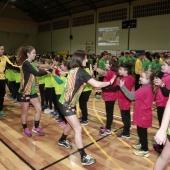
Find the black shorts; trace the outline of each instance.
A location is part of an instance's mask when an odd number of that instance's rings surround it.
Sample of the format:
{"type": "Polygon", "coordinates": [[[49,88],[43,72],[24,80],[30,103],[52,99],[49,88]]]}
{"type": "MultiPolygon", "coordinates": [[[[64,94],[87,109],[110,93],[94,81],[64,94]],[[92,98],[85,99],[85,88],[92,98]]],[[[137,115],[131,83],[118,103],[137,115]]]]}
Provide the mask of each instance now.
{"type": "Polygon", "coordinates": [[[20,92],[18,96],[19,102],[30,102],[30,98],[31,99],[38,97],[38,94],[37,93],[30,95],[24,95],[21,93],[20,92]]]}
{"type": "Polygon", "coordinates": [[[76,113],[76,107],[73,107],[69,108],[65,106],[62,104],[61,104],[59,108],[59,109],[61,112],[65,117],[75,115],[76,113]]]}

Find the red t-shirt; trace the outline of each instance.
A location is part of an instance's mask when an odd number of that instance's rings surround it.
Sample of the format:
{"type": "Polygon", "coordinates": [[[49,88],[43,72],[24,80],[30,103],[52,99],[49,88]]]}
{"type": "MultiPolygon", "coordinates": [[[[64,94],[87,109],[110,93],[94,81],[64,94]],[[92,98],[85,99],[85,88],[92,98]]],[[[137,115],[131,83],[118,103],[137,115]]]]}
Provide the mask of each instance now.
{"type": "MultiPolygon", "coordinates": [[[[117,100],[118,96],[118,92],[114,92],[110,91],[108,92],[103,92],[102,95],[104,101],[113,101],[117,100]]],[[[106,82],[110,81],[113,77],[113,76],[117,74],[115,73],[117,72],[111,70],[107,71],[107,75],[105,76],[103,81],[106,82]]],[[[116,78],[114,82],[112,85],[113,86],[117,85],[116,84],[116,78]]],[[[117,79],[117,76],[116,77],[117,79]]]]}
{"type": "Polygon", "coordinates": [[[139,127],[146,128],[151,127],[152,123],[152,106],[154,99],[154,94],[151,86],[147,85],[140,88],[136,91],[134,93],[135,97],[134,110],[133,119],[133,123],[134,125],[138,125],[139,127]]]}
{"type": "MultiPolygon", "coordinates": [[[[156,103],[157,107],[160,106],[164,106],[165,107],[169,97],[167,97],[163,96],[163,95],[160,88],[159,88],[157,93],[156,96],[156,103]]],[[[164,74],[161,80],[162,80],[165,85],[166,85],[167,89],[170,89],[170,73],[166,74],[164,74]]]]}
{"type": "MultiPolygon", "coordinates": [[[[131,102],[124,94],[120,89],[118,92],[118,103],[121,111],[122,110],[129,110],[131,103],[131,102]]],[[[127,76],[120,79],[123,81],[124,81],[124,85],[130,92],[135,84],[135,81],[133,77],[130,75],[127,76]]]]}

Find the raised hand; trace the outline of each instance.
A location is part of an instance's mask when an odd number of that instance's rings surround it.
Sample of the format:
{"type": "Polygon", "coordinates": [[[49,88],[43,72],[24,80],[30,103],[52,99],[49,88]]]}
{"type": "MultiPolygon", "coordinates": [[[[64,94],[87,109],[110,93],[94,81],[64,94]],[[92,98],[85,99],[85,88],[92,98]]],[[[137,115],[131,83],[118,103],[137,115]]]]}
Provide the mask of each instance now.
{"type": "Polygon", "coordinates": [[[110,84],[113,84],[114,80],[115,82],[116,76],[117,75],[114,75],[110,81],[110,84]]]}
{"type": "Polygon", "coordinates": [[[119,84],[121,88],[123,86],[124,86],[125,81],[120,80],[119,84]]]}
{"type": "Polygon", "coordinates": [[[93,70],[96,71],[97,69],[97,63],[95,63],[94,67],[93,65],[93,70]]]}
{"type": "Polygon", "coordinates": [[[154,78],[154,81],[153,81],[155,85],[159,85],[158,86],[162,84],[162,80],[159,78],[158,77],[154,78]]]}

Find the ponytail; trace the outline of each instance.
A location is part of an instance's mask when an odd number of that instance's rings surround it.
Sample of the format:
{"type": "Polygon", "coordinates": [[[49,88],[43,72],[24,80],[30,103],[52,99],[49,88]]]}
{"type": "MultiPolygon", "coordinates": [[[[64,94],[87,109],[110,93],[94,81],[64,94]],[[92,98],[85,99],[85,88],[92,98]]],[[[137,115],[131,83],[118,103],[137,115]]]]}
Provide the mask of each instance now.
{"type": "Polygon", "coordinates": [[[23,64],[23,63],[27,58],[27,53],[29,53],[35,48],[31,46],[27,46],[25,47],[20,47],[18,51],[17,50],[17,54],[18,64],[19,66],[23,64]]]}

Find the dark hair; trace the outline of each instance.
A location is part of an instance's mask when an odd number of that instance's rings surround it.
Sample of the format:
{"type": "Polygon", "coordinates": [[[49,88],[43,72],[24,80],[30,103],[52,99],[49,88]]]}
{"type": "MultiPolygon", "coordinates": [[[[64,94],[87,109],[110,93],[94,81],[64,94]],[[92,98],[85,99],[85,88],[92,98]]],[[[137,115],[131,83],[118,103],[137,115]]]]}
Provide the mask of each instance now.
{"type": "Polygon", "coordinates": [[[160,59],[160,54],[156,52],[151,56],[155,59],[156,58],[160,59]]]}
{"type": "Polygon", "coordinates": [[[121,56],[124,56],[124,52],[121,52],[121,56]]]}
{"type": "Polygon", "coordinates": [[[144,53],[146,57],[146,58],[150,60],[151,62],[152,60],[150,52],[146,52],[144,53]]]}
{"type": "Polygon", "coordinates": [[[70,66],[70,61],[66,60],[63,60],[62,62],[64,66],[66,66],[69,71],[70,67],[69,64],[70,66]]]}
{"type": "Polygon", "coordinates": [[[63,58],[59,56],[55,56],[55,61],[59,63],[60,65],[62,63],[63,59],[63,58]]]}
{"type": "Polygon", "coordinates": [[[126,63],[119,64],[121,65],[118,67],[123,67],[128,73],[128,75],[131,75],[132,73],[132,64],[128,63],[124,62],[126,63]]]}
{"type": "Polygon", "coordinates": [[[70,68],[82,67],[83,68],[84,67],[83,64],[82,65],[84,58],[85,60],[86,55],[85,51],[81,50],[78,50],[74,52],[71,58],[70,64],[70,68]]]}
{"type": "Polygon", "coordinates": [[[106,55],[108,55],[108,52],[107,51],[103,51],[101,54],[101,58],[106,55]]]}
{"type": "Polygon", "coordinates": [[[45,59],[42,57],[40,57],[39,60],[40,63],[45,64],[45,59]]]}
{"type": "Polygon", "coordinates": [[[109,65],[111,65],[110,70],[117,72],[118,68],[118,61],[117,61],[113,59],[109,59],[111,60],[107,60],[109,61],[109,65]]]}
{"type": "Polygon", "coordinates": [[[18,65],[22,65],[22,64],[27,58],[27,53],[29,53],[35,48],[31,46],[27,46],[25,47],[20,47],[20,48],[17,52],[18,65]]]}

